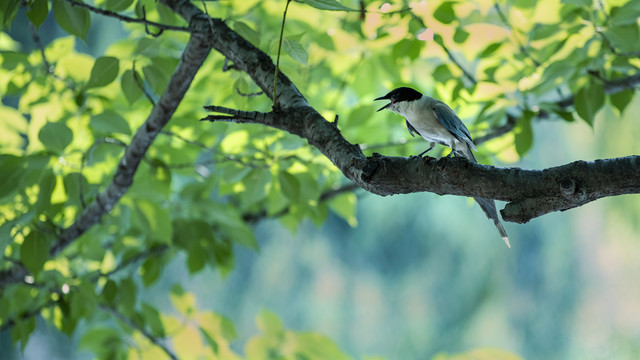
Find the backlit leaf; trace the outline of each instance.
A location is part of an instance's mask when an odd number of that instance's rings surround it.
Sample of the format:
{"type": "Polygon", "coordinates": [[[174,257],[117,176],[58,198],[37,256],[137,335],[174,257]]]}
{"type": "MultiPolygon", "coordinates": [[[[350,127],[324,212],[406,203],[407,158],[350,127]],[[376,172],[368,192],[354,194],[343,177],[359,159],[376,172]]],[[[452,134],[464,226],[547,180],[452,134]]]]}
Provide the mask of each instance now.
{"type": "Polygon", "coordinates": [[[90,78],[86,86],[87,89],[95,87],[101,87],[107,85],[113,81],[117,76],[119,72],[119,60],[113,57],[105,56],[97,58],[92,68],[90,78]]]}
{"type": "Polygon", "coordinates": [[[26,236],[20,250],[20,260],[30,272],[36,274],[41,270],[49,255],[49,248],[48,243],[44,236],[39,232],[33,231],[26,236]]]}
{"type": "Polygon", "coordinates": [[[58,23],[64,30],[73,35],[86,40],[86,36],[90,25],[90,14],[88,10],[77,6],[72,5],[66,1],[62,0],[53,0],[53,12],[58,23]]]}
{"type": "Polygon", "coordinates": [[[285,195],[292,201],[297,201],[300,196],[300,183],[296,177],[289,173],[285,171],[278,172],[278,181],[279,179],[281,189],[285,195]]]}
{"type": "Polygon", "coordinates": [[[304,48],[299,42],[285,38],[283,41],[283,49],[295,60],[304,65],[308,65],[308,54],[304,48]]]}
{"type": "Polygon", "coordinates": [[[588,84],[580,89],[575,96],[574,104],[578,115],[590,125],[593,126],[593,122],[596,114],[601,107],[603,106],[605,93],[603,85],[597,80],[593,80],[588,84]]]}
{"type": "Polygon", "coordinates": [[[307,4],[315,8],[323,10],[336,11],[357,11],[347,7],[335,0],[298,0],[299,2],[307,4]]]}
{"type": "Polygon", "coordinates": [[[49,12],[48,1],[46,0],[35,0],[28,9],[26,13],[30,21],[38,28],[44,21],[49,12]]]}
{"type": "Polygon", "coordinates": [[[38,133],[38,137],[44,146],[50,150],[58,153],[62,152],[73,140],[73,133],[65,124],[57,122],[54,123],[50,122],[43,126],[38,133]]]}
{"type": "Polygon", "coordinates": [[[120,114],[114,111],[109,110],[102,113],[92,116],[90,122],[90,127],[95,131],[101,134],[110,135],[108,134],[118,133],[127,135],[131,135],[131,131],[127,122],[120,114]]]}
{"type": "Polygon", "coordinates": [[[447,1],[441,4],[435,11],[433,15],[437,20],[445,24],[451,24],[455,19],[455,13],[453,7],[454,3],[447,1]]]}
{"type": "MultiPolygon", "coordinates": [[[[124,95],[130,105],[140,98],[143,92],[136,80],[133,70],[127,69],[129,70],[125,70],[121,78],[121,87],[124,95]]],[[[139,75],[138,74],[138,78],[141,79],[139,75]]]]}

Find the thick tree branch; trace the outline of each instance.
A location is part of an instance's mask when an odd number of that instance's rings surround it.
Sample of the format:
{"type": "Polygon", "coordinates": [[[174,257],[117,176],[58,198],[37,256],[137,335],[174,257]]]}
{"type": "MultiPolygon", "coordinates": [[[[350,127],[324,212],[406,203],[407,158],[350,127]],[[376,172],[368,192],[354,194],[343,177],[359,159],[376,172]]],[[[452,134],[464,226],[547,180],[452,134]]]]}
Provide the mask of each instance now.
{"type": "Polygon", "coordinates": [[[337,128],[325,120],[310,107],[292,108],[277,112],[266,113],[239,111],[211,105],[208,110],[230,114],[226,116],[215,116],[204,119],[230,121],[241,123],[258,123],[284,130],[306,139],[334,162],[348,178],[367,191],[383,196],[404,193],[422,192],[427,191],[442,195],[447,194],[498,199],[509,202],[501,213],[505,221],[524,223],[535,217],[554,211],[562,211],[577,207],[602,197],[633,193],[640,193],[640,156],[633,156],[589,162],[581,161],[543,170],[526,170],[518,168],[501,168],[468,162],[460,158],[413,158],[387,157],[375,154],[371,157],[365,157],[357,146],[350,144],[342,137],[337,128]]]}

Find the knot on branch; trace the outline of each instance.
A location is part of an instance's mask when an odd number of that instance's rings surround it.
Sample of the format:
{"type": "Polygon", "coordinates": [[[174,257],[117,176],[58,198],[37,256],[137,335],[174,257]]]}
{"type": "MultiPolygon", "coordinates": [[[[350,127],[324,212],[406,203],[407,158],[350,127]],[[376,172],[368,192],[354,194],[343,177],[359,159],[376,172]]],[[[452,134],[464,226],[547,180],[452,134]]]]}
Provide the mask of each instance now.
{"type": "Polygon", "coordinates": [[[569,178],[565,178],[560,181],[560,192],[566,199],[573,200],[584,201],[587,195],[585,189],[579,185],[579,184],[576,180],[569,178]]]}
{"type": "Polygon", "coordinates": [[[576,182],[572,179],[566,178],[560,181],[560,188],[562,195],[568,198],[574,195],[575,191],[576,182]]]}
{"type": "Polygon", "coordinates": [[[370,158],[368,158],[362,169],[361,179],[365,182],[369,182],[373,179],[380,168],[382,164],[380,160],[383,156],[378,153],[374,153],[370,158]]]}

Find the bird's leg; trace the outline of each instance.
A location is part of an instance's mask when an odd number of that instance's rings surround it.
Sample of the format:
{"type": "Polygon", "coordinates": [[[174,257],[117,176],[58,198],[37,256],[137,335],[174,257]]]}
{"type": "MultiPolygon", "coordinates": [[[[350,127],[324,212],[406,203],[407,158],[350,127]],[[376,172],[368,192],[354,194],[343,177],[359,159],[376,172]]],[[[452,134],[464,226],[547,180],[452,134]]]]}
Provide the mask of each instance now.
{"type": "Polygon", "coordinates": [[[421,157],[429,151],[432,150],[435,145],[435,142],[430,142],[430,146],[429,148],[418,155],[416,156],[421,157]]]}

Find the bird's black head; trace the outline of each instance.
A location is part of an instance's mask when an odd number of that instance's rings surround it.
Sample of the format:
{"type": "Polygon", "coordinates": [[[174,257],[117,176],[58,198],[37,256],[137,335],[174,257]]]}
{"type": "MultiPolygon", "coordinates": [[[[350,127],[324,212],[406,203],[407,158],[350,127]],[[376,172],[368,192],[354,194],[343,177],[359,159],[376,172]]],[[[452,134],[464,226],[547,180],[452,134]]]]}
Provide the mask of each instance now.
{"type": "Polygon", "coordinates": [[[377,110],[380,111],[398,102],[407,101],[412,101],[420,99],[422,96],[422,94],[414,89],[407,87],[401,87],[393,90],[384,96],[374,99],[374,101],[381,100],[390,100],[390,103],[377,110]]]}

